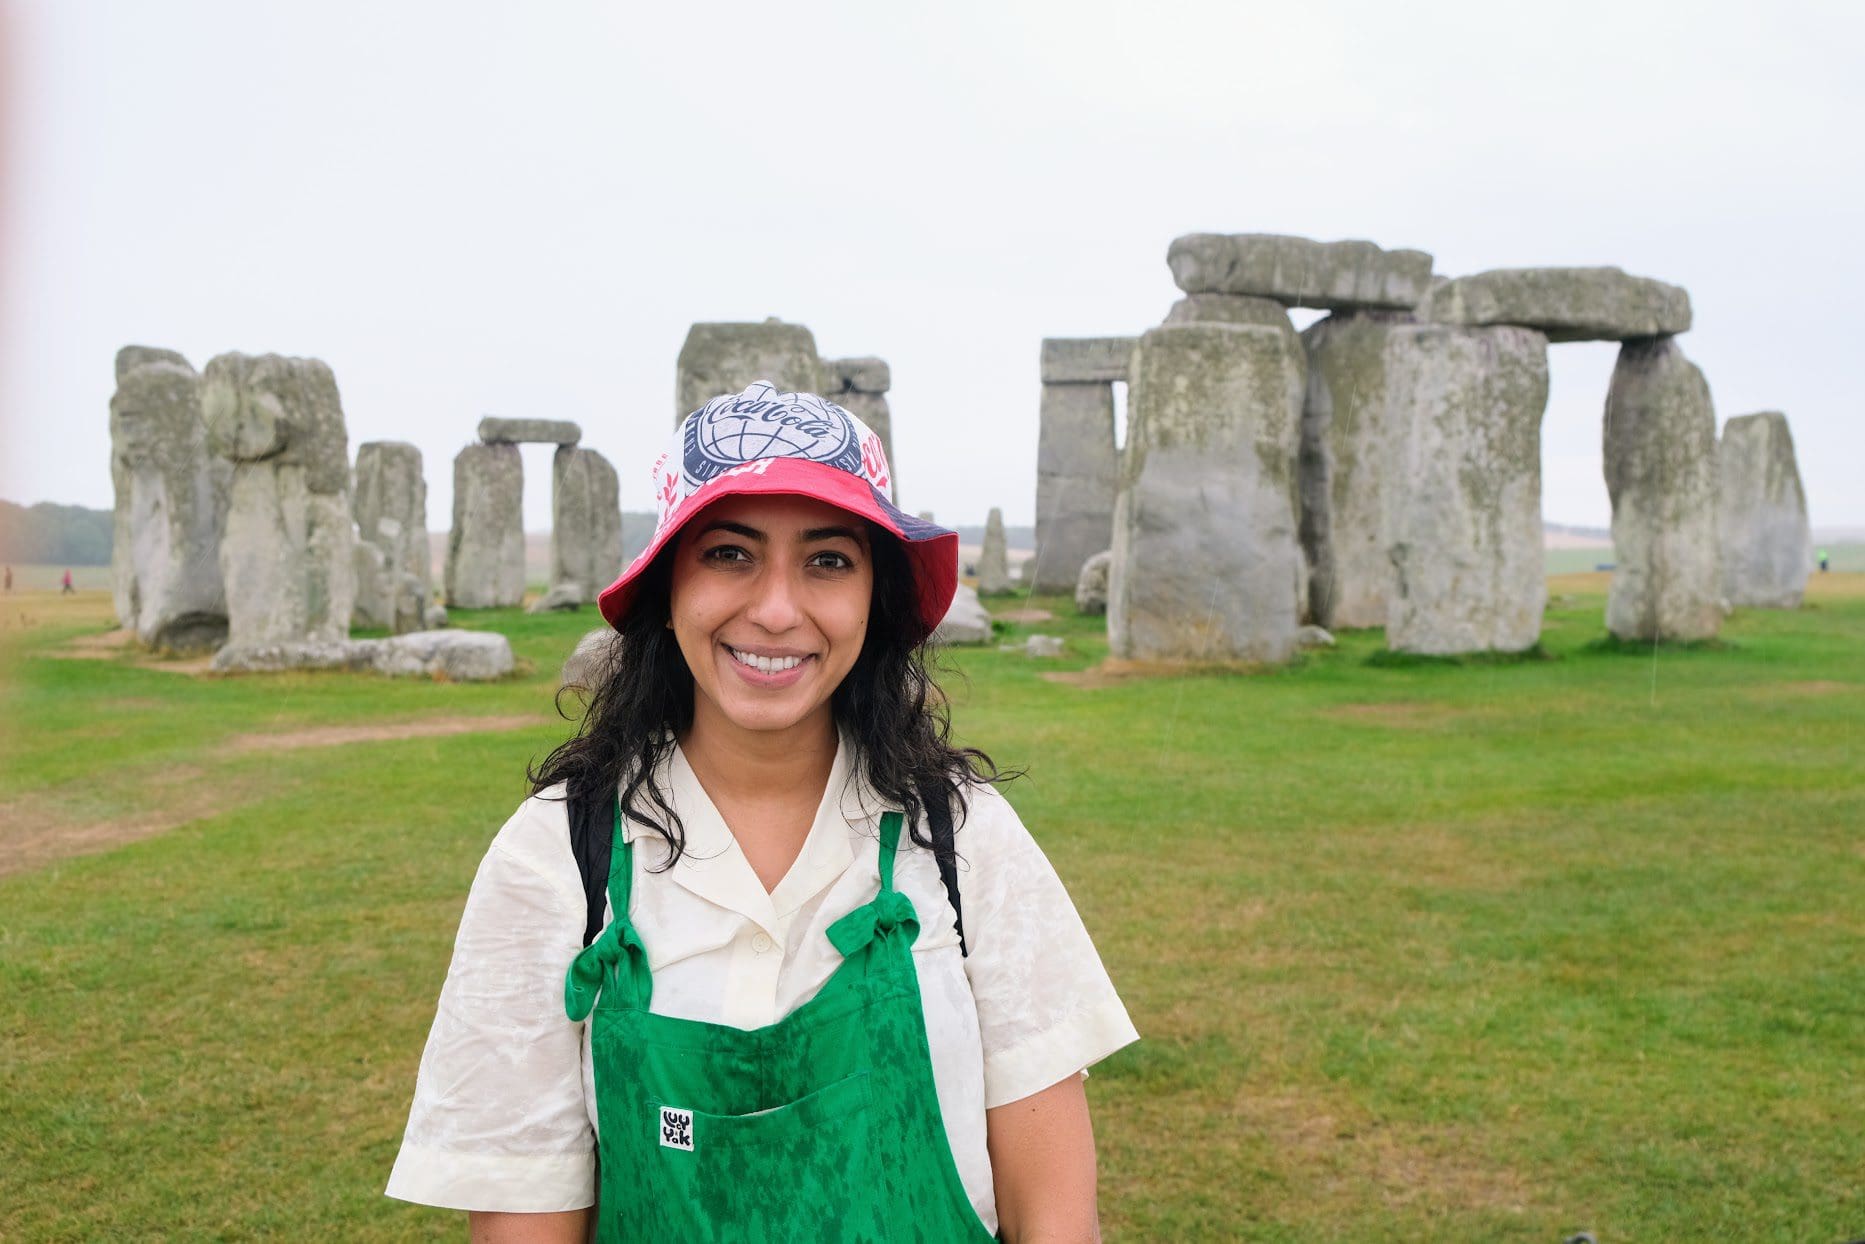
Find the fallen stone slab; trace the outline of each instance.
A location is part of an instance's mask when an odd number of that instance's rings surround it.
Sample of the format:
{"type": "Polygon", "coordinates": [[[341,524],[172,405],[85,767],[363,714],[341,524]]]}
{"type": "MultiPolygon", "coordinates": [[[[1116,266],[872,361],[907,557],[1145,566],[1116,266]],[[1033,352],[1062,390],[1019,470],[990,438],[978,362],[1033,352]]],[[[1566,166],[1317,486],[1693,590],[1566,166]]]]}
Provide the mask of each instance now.
{"type": "Polygon", "coordinates": [[[494,444],[541,443],[573,446],[581,440],[582,433],[579,425],[572,421],[506,418],[486,416],[478,424],[478,436],[481,443],[494,444]]]}
{"type": "Polygon", "coordinates": [[[528,614],[539,614],[556,611],[575,611],[586,601],[581,585],[573,582],[559,582],[526,608],[528,614]]]}
{"type": "Polygon", "coordinates": [[[989,643],[992,635],[991,617],[979,600],[977,592],[968,585],[961,583],[957,588],[952,601],[943,619],[932,635],[931,643],[951,646],[989,643]]]}
{"type": "Polygon", "coordinates": [[[605,625],[588,632],[582,637],[562,667],[560,685],[562,689],[586,694],[596,689],[611,676],[620,653],[620,633],[605,625]]]}
{"type": "Polygon", "coordinates": [[[492,632],[448,630],[414,632],[382,639],[284,642],[223,647],[214,657],[211,668],[220,673],[257,673],[295,670],[369,672],[390,676],[428,676],[453,681],[485,681],[509,675],[515,664],[509,642],[503,635],[492,632]]]}
{"type": "Polygon", "coordinates": [[[1356,240],[1322,242],[1290,235],[1201,233],[1182,236],[1170,244],[1167,260],[1176,285],[1187,294],[1231,294],[1272,299],[1284,305],[1324,309],[1410,309],[1424,296],[1431,282],[1432,256],[1419,250],[1385,250],[1371,242],[1356,240]]]}
{"type": "Polygon", "coordinates": [[[1787,418],[1777,411],[1730,418],[1725,425],[1719,446],[1720,482],[1718,517],[1724,599],[1736,607],[1798,608],[1802,602],[1813,554],[1806,500],[1787,418]]]}
{"type": "Polygon", "coordinates": [[[1131,357],[1137,339],[1132,337],[1106,338],[1050,338],[1042,340],[1040,360],[1041,380],[1046,383],[1126,382],[1129,377],[1131,357]]]}
{"type": "Polygon", "coordinates": [[[1687,290],[1652,279],[1631,275],[1616,267],[1496,269],[1442,282],[1430,290],[1418,306],[1419,319],[1432,322],[1471,325],[1514,324],[1538,329],[1554,342],[1589,340],[1618,341],[1683,333],[1691,327],[1692,313],[1687,290]]]}

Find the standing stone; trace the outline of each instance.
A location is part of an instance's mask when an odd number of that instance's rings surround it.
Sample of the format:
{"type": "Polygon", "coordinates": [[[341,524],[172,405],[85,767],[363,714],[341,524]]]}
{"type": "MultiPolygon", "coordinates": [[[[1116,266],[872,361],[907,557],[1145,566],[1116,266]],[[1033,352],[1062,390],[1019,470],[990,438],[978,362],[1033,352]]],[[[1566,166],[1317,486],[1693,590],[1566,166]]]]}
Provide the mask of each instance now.
{"type": "Polygon", "coordinates": [[[233,463],[230,507],[219,557],[228,603],[229,643],[216,657],[217,668],[236,662],[239,650],[279,644],[341,642],[347,638],[355,590],[354,539],[347,432],[334,376],[319,360],[229,353],[209,361],[203,378],[202,405],[213,450],[233,463]]]}
{"type": "Polygon", "coordinates": [[[227,608],[219,558],[229,499],[231,466],[210,453],[201,411],[199,376],[180,354],[131,345],[119,352],[116,361],[117,388],[110,402],[111,470],[115,494],[112,559],[113,598],[121,624],[148,648],[177,652],[209,651],[227,637],[227,608]]]}
{"type": "Polygon", "coordinates": [[[1805,495],[1798,471],[1796,453],[1786,417],[1777,411],[1730,418],[1725,425],[1719,448],[1720,484],[1718,518],[1724,597],[1731,605],[1768,608],[1799,608],[1812,562],[1812,542],[1805,495]]]}
{"type": "Polygon", "coordinates": [[[884,360],[872,357],[823,360],[824,388],[822,395],[852,413],[880,438],[887,461],[890,499],[897,500],[898,489],[897,471],[891,434],[891,412],[885,395],[891,386],[891,370],[884,360]]]}
{"type": "Polygon", "coordinates": [[[1385,523],[1385,495],[1398,447],[1393,439],[1385,367],[1387,346],[1394,327],[1412,321],[1404,312],[1337,312],[1314,323],[1301,334],[1308,365],[1298,473],[1301,543],[1310,569],[1309,615],[1317,624],[1334,629],[1385,626],[1394,575],[1385,523]]]}
{"type": "Polygon", "coordinates": [[[1625,640],[1702,640],[1719,632],[1721,579],[1716,526],[1719,476],[1715,420],[1709,388],[1699,369],[1687,359],[1673,337],[1627,341],[1620,350],[1607,396],[1604,427],[1604,470],[1612,507],[1612,532],[1616,563],[1605,616],[1610,633],[1625,640]]]}
{"type": "Polygon", "coordinates": [[[1383,369],[1391,406],[1392,486],[1384,490],[1387,536],[1394,573],[1386,639],[1393,651],[1442,655],[1487,651],[1519,652],[1537,644],[1546,598],[1541,519],[1539,431],[1548,396],[1547,339],[1538,331],[1514,327],[1471,328],[1399,324],[1388,328],[1383,369]]]}
{"type": "Polygon", "coordinates": [[[977,569],[978,575],[978,591],[981,596],[1004,594],[1013,590],[1008,567],[1007,541],[1001,509],[993,506],[987,517],[977,569]]]}
{"type": "Polygon", "coordinates": [[[427,608],[432,600],[432,577],[426,517],[426,493],[421,452],[413,444],[378,440],[357,447],[353,503],[360,542],[381,551],[380,583],[371,587],[358,575],[356,624],[387,627],[399,634],[425,629],[427,608]]]}
{"type": "Polygon", "coordinates": [[[1042,384],[1037,471],[1036,516],[1036,548],[1029,572],[1034,590],[1044,592],[1068,591],[1073,585],[1085,560],[1111,544],[1114,504],[1119,482],[1113,390],[1110,383],[1047,383],[1042,384]]]}
{"type": "Polygon", "coordinates": [[[1431,285],[1432,256],[1416,250],[1385,251],[1371,242],[1354,240],[1325,243],[1295,236],[1262,234],[1190,234],[1172,241],[1167,261],[1177,286],[1187,294],[1226,294],[1272,299],[1284,305],[1327,309],[1412,309],[1431,285]]]}
{"type": "Polygon", "coordinates": [[[553,461],[553,508],[551,585],[575,584],[580,590],[580,601],[592,601],[619,576],[622,566],[622,536],[618,478],[615,469],[599,452],[565,444],[557,449],[553,461]]]}
{"type": "Polygon", "coordinates": [[[823,372],[810,329],[771,318],[761,323],[694,323],[678,356],[676,387],[676,424],[715,396],[740,392],[759,380],[768,380],[780,392],[822,393],[823,372]]]}
{"type": "Polygon", "coordinates": [[[1078,612],[1091,615],[1104,615],[1107,610],[1109,576],[1112,560],[1112,550],[1103,550],[1088,558],[1083,564],[1075,590],[1075,601],[1078,612]]]}
{"type": "Polygon", "coordinates": [[[448,608],[483,608],[515,606],[522,603],[525,585],[524,536],[522,525],[523,461],[516,443],[472,444],[461,450],[454,460],[453,511],[445,570],[445,595],[448,608]]]}
{"type": "Polygon", "coordinates": [[[1139,339],[1129,399],[1129,434],[1122,460],[1108,601],[1109,636],[1114,656],[1131,659],[1284,661],[1293,654],[1299,621],[1298,582],[1304,572],[1297,542],[1294,471],[1305,367],[1298,340],[1278,328],[1249,325],[1190,324],[1155,327],[1139,339]]]}

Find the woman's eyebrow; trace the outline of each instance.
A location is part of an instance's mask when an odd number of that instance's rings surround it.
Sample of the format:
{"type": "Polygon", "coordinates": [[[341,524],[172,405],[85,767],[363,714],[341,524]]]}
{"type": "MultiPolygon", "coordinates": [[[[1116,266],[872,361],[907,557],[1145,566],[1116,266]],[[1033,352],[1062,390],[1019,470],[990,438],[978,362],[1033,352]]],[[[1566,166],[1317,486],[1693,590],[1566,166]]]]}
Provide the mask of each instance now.
{"type": "Polygon", "coordinates": [[[848,539],[859,545],[864,545],[863,534],[859,529],[848,526],[829,526],[809,529],[803,533],[804,542],[812,542],[840,538],[848,539]]]}
{"type": "Polygon", "coordinates": [[[750,526],[730,521],[721,520],[710,523],[699,531],[698,535],[706,535],[718,530],[738,535],[753,540],[762,541],[766,538],[764,533],[750,526]]]}

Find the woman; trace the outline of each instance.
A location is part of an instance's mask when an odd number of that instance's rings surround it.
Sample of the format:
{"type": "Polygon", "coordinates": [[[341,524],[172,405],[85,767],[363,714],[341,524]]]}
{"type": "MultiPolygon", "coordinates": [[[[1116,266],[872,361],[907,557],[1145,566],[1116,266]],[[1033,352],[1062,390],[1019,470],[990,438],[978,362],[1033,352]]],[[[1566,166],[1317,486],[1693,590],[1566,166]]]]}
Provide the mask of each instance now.
{"type": "Polygon", "coordinates": [[[956,590],[956,536],[894,508],[879,439],[839,406],[760,383],[689,415],[654,474],[661,519],[653,542],[598,600],[618,636],[612,668],[591,696],[581,729],[533,774],[535,791],[493,840],[468,899],[389,1195],[471,1211],[475,1241],[664,1240],[1094,1240],[1094,1148],[1082,1082],[1086,1067],[1137,1036],[1060,882],[993,782],[999,775],[981,751],[954,748],[919,654],[956,590]],[[606,852],[571,831],[572,810],[610,831],[606,852]]]}

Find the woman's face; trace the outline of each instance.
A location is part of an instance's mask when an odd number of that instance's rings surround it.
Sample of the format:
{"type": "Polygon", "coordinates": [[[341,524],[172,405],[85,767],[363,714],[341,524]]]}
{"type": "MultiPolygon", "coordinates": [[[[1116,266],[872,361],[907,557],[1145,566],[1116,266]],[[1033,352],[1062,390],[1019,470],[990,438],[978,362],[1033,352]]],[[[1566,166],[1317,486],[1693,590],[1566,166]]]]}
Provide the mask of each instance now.
{"type": "Polygon", "coordinates": [[[708,507],[682,531],[676,543],[671,582],[671,626],[695,682],[694,728],[773,732],[827,725],[831,697],[862,651],[872,597],[873,571],[866,523],[845,511],[810,498],[789,496],[734,496],[708,507]]]}

